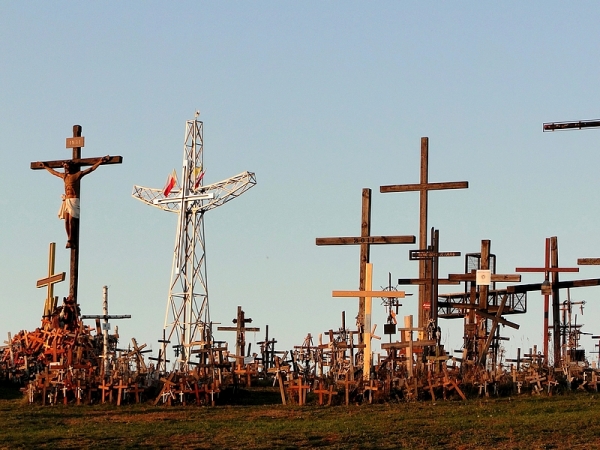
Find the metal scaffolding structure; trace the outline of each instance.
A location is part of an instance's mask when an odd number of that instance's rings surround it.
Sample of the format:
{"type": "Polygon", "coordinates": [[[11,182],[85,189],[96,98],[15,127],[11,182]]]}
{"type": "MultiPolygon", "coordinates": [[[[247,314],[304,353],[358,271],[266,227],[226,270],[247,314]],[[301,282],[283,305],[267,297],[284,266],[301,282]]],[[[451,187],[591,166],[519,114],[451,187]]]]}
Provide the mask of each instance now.
{"type": "Polygon", "coordinates": [[[205,213],[239,196],[256,184],[255,174],[247,171],[225,180],[209,185],[203,185],[204,170],[203,161],[203,123],[197,119],[200,112],[196,112],[196,117],[186,122],[181,183],[177,182],[175,175],[170,178],[171,184],[162,189],[134,186],[132,196],[145,203],[170,212],[178,213],[178,221],[171,274],[171,279],[162,340],[162,348],[157,359],[157,364],[160,371],[166,371],[167,353],[167,344],[172,343],[176,360],[181,370],[187,370],[190,364],[196,364],[191,359],[193,354],[203,355],[201,351],[194,351],[194,347],[204,348],[212,342],[212,332],[209,312],[204,221],[205,213]]]}

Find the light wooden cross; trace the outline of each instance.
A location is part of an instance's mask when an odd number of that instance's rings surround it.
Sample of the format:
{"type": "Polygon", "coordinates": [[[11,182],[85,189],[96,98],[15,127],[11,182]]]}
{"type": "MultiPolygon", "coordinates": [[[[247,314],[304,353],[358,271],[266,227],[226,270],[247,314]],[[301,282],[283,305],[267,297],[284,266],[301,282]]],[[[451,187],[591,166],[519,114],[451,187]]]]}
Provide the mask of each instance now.
{"type": "Polygon", "coordinates": [[[370,263],[366,263],[365,290],[353,291],[332,291],[332,297],[357,297],[365,299],[365,304],[364,315],[362,319],[364,326],[363,340],[365,347],[363,357],[363,379],[367,381],[370,380],[371,359],[371,349],[372,327],[371,323],[372,307],[372,297],[405,298],[405,292],[401,291],[372,291],[372,277],[373,265],[370,263]]]}
{"type": "Polygon", "coordinates": [[[254,327],[246,327],[246,323],[251,323],[253,319],[249,318],[245,318],[245,312],[243,311],[241,306],[238,306],[237,313],[237,318],[232,320],[236,327],[218,327],[217,330],[222,331],[236,331],[236,356],[245,356],[245,332],[256,332],[260,331],[260,328],[254,327]]]}
{"type": "Polygon", "coordinates": [[[382,350],[388,351],[388,354],[393,353],[395,358],[395,352],[405,350],[407,374],[411,377],[413,374],[413,355],[415,352],[415,348],[421,348],[435,346],[438,342],[434,339],[424,339],[413,341],[413,333],[417,331],[420,335],[424,331],[425,327],[413,327],[413,315],[404,316],[404,327],[398,329],[401,333],[402,342],[385,343],[381,344],[382,350]]]}
{"type": "Polygon", "coordinates": [[[65,271],[57,274],[54,273],[55,267],[55,251],[56,243],[52,242],[50,243],[49,252],[48,277],[37,280],[36,284],[36,288],[47,287],[47,295],[45,303],[43,317],[49,317],[57,306],[58,297],[54,297],[54,284],[64,281],[66,276],[65,271]]]}
{"type": "MultiPolygon", "coordinates": [[[[370,246],[382,244],[413,244],[417,241],[415,236],[371,236],[371,189],[365,187],[362,191],[361,235],[358,237],[339,237],[317,238],[315,244],[319,246],[328,245],[360,245],[359,291],[367,290],[365,286],[366,268],[366,264],[370,262],[370,246]]],[[[359,297],[359,309],[357,323],[359,330],[359,344],[363,342],[363,333],[366,328],[364,322],[365,297],[359,297]]]]}
{"type": "MultiPolygon", "coordinates": [[[[420,192],[420,209],[419,246],[419,250],[428,250],[427,237],[428,191],[435,190],[464,189],[468,187],[468,182],[464,181],[456,182],[429,183],[428,178],[428,137],[421,137],[421,154],[420,183],[416,184],[390,185],[380,187],[380,193],[403,192],[411,192],[416,191],[420,192]]],[[[423,327],[427,326],[427,312],[423,306],[431,296],[429,291],[430,287],[426,284],[419,285],[419,326],[423,327]]],[[[430,279],[431,262],[425,259],[420,261],[419,270],[419,279],[430,279]]]]}
{"type": "MultiPolygon", "coordinates": [[[[551,257],[553,248],[557,249],[557,237],[554,237],[545,239],[545,267],[518,267],[514,270],[517,272],[533,272],[544,273],[545,278],[542,287],[542,295],[544,295],[543,337],[543,352],[546,363],[548,360],[549,325],[549,297],[552,292],[549,275],[560,272],[579,272],[579,268],[567,268],[551,267],[551,257]],[[543,286],[547,283],[547,288],[543,286]]],[[[578,260],[578,264],[580,264],[582,260],[578,260]]]]}
{"type": "Polygon", "coordinates": [[[303,406],[305,403],[305,397],[306,393],[310,388],[310,386],[303,384],[302,379],[302,375],[298,375],[297,384],[294,384],[294,380],[290,380],[288,388],[290,390],[297,390],[299,399],[298,404],[299,406],[303,406]]]}
{"type": "Polygon", "coordinates": [[[319,404],[321,407],[324,403],[324,395],[328,395],[328,401],[327,403],[329,407],[331,405],[332,397],[333,395],[337,395],[337,392],[333,392],[333,385],[329,385],[329,389],[325,387],[322,380],[319,380],[318,384],[318,388],[313,390],[313,393],[318,394],[319,404]]]}
{"type": "MultiPolygon", "coordinates": [[[[74,173],[79,172],[81,167],[92,166],[98,162],[99,158],[81,158],[81,148],[84,147],[84,137],[81,136],[82,128],[80,125],[73,125],[73,138],[66,138],[66,148],[72,148],[72,159],[68,160],[60,160],[31,162],[30,167],[33,170],[41,170],[45,169],[44,164],[51,169],[62,168],[64,163],[71,163],[74,169],[74,173]]],[[[73,219],[72,229],[73,243],[70,254],[70,280],[69,295],[77,304],[78,278],[79,242],[79,219],[73,219]]],[[[106,161],[101,163],[101,165],[112,164],[122,164],[122,156],[112,156],[106,161]]],[[[80,182],[78,179],[76,183],[76,192],[80,192],[80,182]]]]}

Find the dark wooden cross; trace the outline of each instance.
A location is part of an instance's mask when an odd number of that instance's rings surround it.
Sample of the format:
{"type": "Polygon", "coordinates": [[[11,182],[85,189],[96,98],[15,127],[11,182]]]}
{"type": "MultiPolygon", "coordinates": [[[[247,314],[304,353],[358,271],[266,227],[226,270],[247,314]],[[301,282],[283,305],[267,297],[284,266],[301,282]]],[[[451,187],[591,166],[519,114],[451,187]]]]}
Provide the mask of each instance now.
{"type": "MultiPolygon", "coordinates": [[[[480,269],[469,273],[459,274],[449,274],[447,279],[451,280],[471,283],[471,304],[466,306],[470,306],[468,313],[468,320],[465,324],[465,334],[464,332],[465,343],[470,341],[474,344],[476,339],[475,335],[477,331],[469,330],[468,325],[475,324],[475,314],[485,320],[492,320],[492,331],[486,336],[480,336],[485,339],[484,345],[479,350],[478,361],[483,363],[485,359],[485,353],[489,347],[498,323],[518,329],[519,325],[512,323],[501,317],[502,311],[505,305],[506,300],[506,296],[504,296],[498,309],[501,314],[490,314],[488,300],[489,284],[497,282],[521,282],[521,276],[513,274],[500,274],[490,273],[491,240],[481,240],[480,269]],[[476,285],[479,289],[478,302],[477,301],[476,285]]],[[[486,321],[485,331],[487,334],[487,323],[486,321]]]]}
{"type": "MultiPolygon", "coordinates": [[[[361,237],[338,237],[316,238],[316,245],[320,246],[327,245],[360,245],[359,289],[359,291],[365,291],[366,268],[366,264],[370,262],[370,246],[380,244],[413,244],[417,241],[415,236],[371,236],[371,189],[365,187],[362,191],[361,237]]],[[[362,337],[365,327],[364,319],[365,311],[365,297],[359,298],[359,310],[357,319],[357,323],[359,328],[359,343],[362,344],[362,337]]]]}
{"type": "Polygon", "coordinates": [[[249,318],[245,318],[245,312],[243,311],[241,306],[238,306],[237,313],[237,317],[231,321],[237,326],[235,327],[218,327],[217,329],[220,331],[236,331],[236,356],[245,356],[245,332],[256,332],[260,331],[260,328],[252,327],[246,327],[246,323],[251,323],[253,319],[249,318]]]}
{"type": "MultiPolygon", "coordinates": [[[[84,147],[84,138],[81,134],[82,128],[80,125],[73,125],[73,138],[66,138],[66,148],[72,148],[72,159],[68,160],[60,160],[32,162],[30,166],[31,170],[40,170],[45,169],[44,164],[48,167],[54,169],[63,167],[63,164],[68,163],[72,164],[74,173],[79,172],[81,167],[92,166],[98,162],[99,158],[81,158],[81,148],[84,147]]],[[[69,295],[77,304],[78,277],[79,237],[79,219],[73,219],[72,226],[72,234],[75,245],[71,247],[70,266],[70,282],[69,295]]],[[[122,156],[112,156],[106,161],[101,163],[102,165],[109,164],[122,164],[122,156]]],[[[79,181],[77,181],[77,192],[80,192],[79,181]]]]}
{"type": "Polygon", "coordinates": [[[266,373],[273,364],[274,357],[275,353],[275,347],[274,347],[277,342],[275,339],[269,339],[269,327],[267,324],[265,327],[265,340],[257,343],[260,345],[262,358],[263,372],[266,373]]]}
{"type": "MultiPolygon", "coordinates": [[[[420,211],[419,250],[427,250],[428,246],[427,241],[427,235],[428,191],[433,190],[464,189],[468,187],[468,181],[452,182],[429,183],[428,178],[428,137],[421,137],[421,156],[420,183],[416,184],[393,185],[381,186],[380,193],[403,192],[416,191],[420,192],[420,211]]],[[[423,284],[419,286],[419,326],[426,327],[428,314],[423,305],[431,296],[431,286],[428,284],[423,284]]],[[[430,259],[424,259],[420,261],[419,270],[419,279],[431,279],[430,273],[432,264],[430,259]]]]}
{"type": "MultiPolygon", "coordinates": [[[[554,248],[557,252],[557,237],[553,237],[551,238],[546,238],[545,245],[545,267],[518,267],[514,270],[517,272],[532,273],[532,272],[543,273],[545,277],[541,292],[544,297],[543,337],[543,349],[544,359],[547,364],[548,361],[549,324],[549,297],[552,292],[550,281],[550,274],[558,274],[558,272],[579,272],[579,268],[567,268],[551,267],[551,256],[554,248]]],[[[554,307],[554,298],[553,301],[553,315],[555,314],[554,307]]]]}
{"type": "Polygon", "coordinates": [[[451,257],[460,256],[461,252],[439,252],[439,230],[431,228],[431,243],[426,250],[413,250],[409,251],[409,260],[419,260],[417,261],[429,260],[431,269],[428,273],[429,278],[425,279],[399,279],[397,284],[415,284],[421,286],[427,286],[426,292],[430,295],[422,304],[423,311],[428,310],[430,311],[428,320],[431,319],[434,326],[436,329],[438,324],[438,307],[437,303],[438,295],[438,288],[440,284],[459,284],[459,281],[439,278],[439,257],[451,257]]]}
{"type": "MultiPolygon", "coordinates": [[[[580,287],[600,286],[600,279],[587,279],[581,280],[559,281],[559,272],[550,271],[552,278],[551,284],[553,317],[553,340],[554,362],[554,367],[560,367],[561,363],[560,316],[560,302],[559,295],[560,289],[580,287]]],[[[533,291],[541,291],[543,292],[547,290],[547,283],[538,283],[534,284],[530,284],[514,286],[507,286],[507,293],[523,293],[533,291]]],[[[558,244],[556,236],[550,239],[551,246],[550,250],[551,254],[550,268],[558,268],[558,244]]]]}

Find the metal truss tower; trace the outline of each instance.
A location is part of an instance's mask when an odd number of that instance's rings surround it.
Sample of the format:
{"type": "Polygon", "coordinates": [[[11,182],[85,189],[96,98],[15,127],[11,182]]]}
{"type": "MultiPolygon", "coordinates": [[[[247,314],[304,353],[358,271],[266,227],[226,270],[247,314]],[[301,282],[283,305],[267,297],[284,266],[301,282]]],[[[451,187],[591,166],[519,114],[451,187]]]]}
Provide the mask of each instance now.
{"type": "Polygon", "coordinates": [[[239,196],[256,184],[255,174],[247,171],[218,183],[203,185],[204,170],[203,161],[203,122],[198,120],[199,111],[194,119],[186,121],[182,171],[179,183],[172,177],[173,185],[162,189],[134,186],[132,196],[138,200],[166,211],[177,213],[178,221],[171,274],[171,279],[162,340],[162,350],[158,357],[158,370],[166,372],[167,350],[167,343],[172,343],[180,370],[186,370],[192,363],[193,347],[206,347],[212,340],[212,333],[209,311],[205,243],[204,218],[205,213],[239,196]]]}

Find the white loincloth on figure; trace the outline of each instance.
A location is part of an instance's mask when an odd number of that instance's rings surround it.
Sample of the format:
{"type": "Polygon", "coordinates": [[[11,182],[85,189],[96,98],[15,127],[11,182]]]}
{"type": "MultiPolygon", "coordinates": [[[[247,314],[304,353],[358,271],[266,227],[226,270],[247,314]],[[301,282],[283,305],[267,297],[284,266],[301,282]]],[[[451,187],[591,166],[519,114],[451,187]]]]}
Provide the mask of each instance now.
{"type": "Polygon", "coordinates": [[[62,194],[62,203],[58,213],[58,218],[65,220],[67,212],[71,217],[76,218],[80,217],[80,198],[67,198],[62,194]]]}

